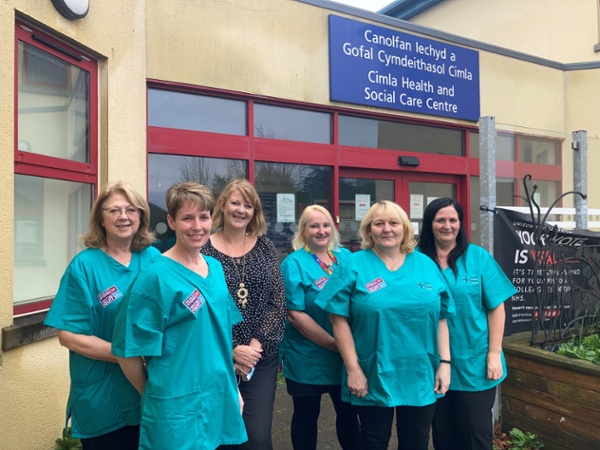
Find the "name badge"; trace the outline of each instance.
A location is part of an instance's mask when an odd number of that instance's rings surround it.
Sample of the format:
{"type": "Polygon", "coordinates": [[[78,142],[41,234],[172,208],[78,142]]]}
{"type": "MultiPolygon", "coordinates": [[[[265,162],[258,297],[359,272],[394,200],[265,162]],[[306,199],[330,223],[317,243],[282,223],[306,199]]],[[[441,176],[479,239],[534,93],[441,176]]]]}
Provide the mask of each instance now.
{"type": "Polygon", "coordinates": [[[194,314],[201,308],[205,301],[205,299],[198,289],[195,289],[191,295],[183,302],[186,307],[194,314]]]}
{"type": "Polygon", "coordinates": [[[368,292],[371,293],[382,289],[386,287],[387,285],[383,278],[380,277],[367,283],[365,286],[368,292]]]}
{"type": "Polygon", "coordinates": [[[323,288],[326,284],[328,280],[329,279],[325,276],[324,276],[320,278],[316,280],[315,280],[313,284],[318,288],[316,289],[322,290],[323,288]]]}
{"type": "Polygon", "coordinates": [[[116,286],[113,285],[109,288],[101,292],[97,296],[97,298],[103,307],[105,307],[123,296],[123,295],[116,286]]]}

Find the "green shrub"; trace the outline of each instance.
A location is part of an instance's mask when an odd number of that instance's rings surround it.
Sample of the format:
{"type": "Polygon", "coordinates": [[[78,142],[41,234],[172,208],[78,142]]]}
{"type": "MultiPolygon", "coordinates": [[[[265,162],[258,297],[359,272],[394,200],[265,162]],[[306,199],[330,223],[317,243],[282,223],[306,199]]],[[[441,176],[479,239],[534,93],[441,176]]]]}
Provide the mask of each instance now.
{"type": "Polygon", "coordinates": [[[62,434],[62,438],[55,439],[55,450],[82,450],[82,445],[79,439],[72,437],[71,427],[64,427],[62,434]]]}

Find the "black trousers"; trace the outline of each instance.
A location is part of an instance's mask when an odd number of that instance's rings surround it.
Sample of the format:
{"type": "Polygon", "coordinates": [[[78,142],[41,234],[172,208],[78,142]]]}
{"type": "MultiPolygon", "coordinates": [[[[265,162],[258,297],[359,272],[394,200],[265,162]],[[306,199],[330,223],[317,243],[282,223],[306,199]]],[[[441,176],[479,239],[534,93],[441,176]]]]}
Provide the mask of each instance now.
{"type": "Polygon", "coordinates": [[[138,450],[139,446],[139,439],[140,429],[139,424],[135,426],[126,426],[103,435],[91,438],[81,438],[82,450],[138,450]]]}
{"type": "Polygon", "coordinates": [[[320,414],[321,398],[323,394],[329,394],[336,413],[336,434],[342,450],[358,450],[358,445],[360,434],[360,428],[357,413],[352,405],[341,400],[341,385],[309,385],[295,382],[286,378],[288,392],[292,397],[294,406],[291,424],[291,434],[292,446],[294,450],[316,450],[318,437],[318,419],[320,414]]]}
{"type": "Polygon", "coordinates": [[[277,353],[260,361],[255,367],[255,371],[250,381],[240,381],[239,387],[244,403],[243,418],[248,436],[248,441],[244,444],[232,446],[220,446],[219,450],[273,450],[271,432],[274,402],[277,384],[278,362],[277,353]]]}
{"type": "Polygon", "coordinates": [[[478,392],[456,391],[448,391],[445,396],[437,401],[432,429],[433,444],[436,450],[488,450],[492,447],[493,437],[493,415],[492,410],[496,394],[496,387],[487,390],[478,392]]]}
{"type": "Polygon", "coordinates": [[[396,424],[398,439],[398,450],[427,450],[429,445],[429,438],[431,423],[435,408],[435,404],[421,407],[403,406],[394,407],[355,406],[358,412],[361,426],[361,433],[359,450],[387,450],[391,434],[394,412],[396,412],[396,424]]]}

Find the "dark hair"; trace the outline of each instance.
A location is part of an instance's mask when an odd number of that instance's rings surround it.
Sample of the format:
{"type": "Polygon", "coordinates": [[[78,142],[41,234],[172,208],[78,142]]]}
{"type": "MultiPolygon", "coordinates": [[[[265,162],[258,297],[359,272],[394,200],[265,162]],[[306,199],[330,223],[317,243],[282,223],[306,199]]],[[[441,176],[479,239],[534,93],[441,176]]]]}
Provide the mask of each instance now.
{"type": "Polygon", "coordinates": [[[464,220],[464,212],[462,207],[456,200],[446,197],[442,197],[434,200],[427,206],[424,212],[422,228],[418,243],[418,247],[421,252],[437,262],[437,251],[432,226],[435,217],[440,209],[451,206],[456,210],[460,223],[460,227],[456,239],[456,246],[449,252],[447,263],[456,276],[457,272],[457,260],[467,251],[468,243],[464,220]]]}

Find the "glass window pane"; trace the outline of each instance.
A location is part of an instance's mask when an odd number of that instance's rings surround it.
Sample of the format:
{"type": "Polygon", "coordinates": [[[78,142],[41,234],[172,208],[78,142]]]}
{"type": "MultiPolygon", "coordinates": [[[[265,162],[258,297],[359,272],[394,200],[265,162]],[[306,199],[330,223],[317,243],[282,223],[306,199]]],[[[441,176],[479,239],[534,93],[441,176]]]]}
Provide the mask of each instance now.
{"type": "Polygon", "coordinates": [[[167,213],[165,195],[170,186],[176,183],[188,181],[194,181],[202,184],[211,189],[216,198],[231,178],[247,178],[247,162],[242,160],[210,158],[187,156],[155,154],[151,153],[148,157],[148,193],[151,212],[151,223],[150,228],[155,231],[158,239],[155,245],[163,253],[175,243],[175,233],[167,226],[167,213]]]}
{"type": "Polygon", "coordinates": [[[82,69],[28,44],[18,41],[18,150],[81,162],[89,162],[89,73],[82,69]]]}
{"type": "Polygon", "coordinates": [[[496,152],[497,160],[511,161],[515,161],[515,139],[513,135],[499,134],[496,140],[496,152]]]}
{"type": "Polygon", "coordinates": [[[194,94],[152,89],[148,89],[148,124],[152,126],[236,135],[246,135],[246,102],[194,94]]]}
{"type": "Polygon", "coordinates": [[[339,205],[340,219],[339,228],[341,240],[344,246],[348,248],[352,251],[360,250],[360,246],[361,242],[358,236],[358,232],[361,221],[369,207],[378,201],[385,200],[394,201],[394,180],[388,180],[368,179],[356,178],[340,178],[339,183],[339,205]]]}
{"type": "Polygon", "coordinates": [[[479,158],[480,153],[479,144],[479,132],[469,131],[469,156],[473,158],[479,158]]]}
{"type": "MultiPolygon", "coordinates": [[[[413,195],[415,195],[422,199],[423,207],[425,207],[431,202],[437,198],[442,197],[448,197],[456,199],[456,184],[452,183],[436,182],[409,182],[409,192],[411,200],[413,195]]],[[[414,211],[419,213],[413,215],[412,208],[410,208],[405,210],[409,216],[417,239],[421,232],[423,220],[423,211],[414,211]]]]}
{"type": "Polygon", "coordinates": [[[556,165],[559,161],[560,143],[555,141],[530,137],[519,137],[520,149],[520,161],[528,163],[556,165]]]}
{"type": "Polygon", "coordinates": [[[268,222],[267,236],[275,243],[281,261],[292,251],[291,240],[297,228],[299,218],[305,207],[314,204],[319,204],[333,213],[332,202],[332,167],[262,162],[255,162],[255,186],[260,196],[266,221],[268,222]]]}
{"type": "Polygon", "coordinates": [[[59,180],[48,179],[19,175],[15,175],[14,214],[14,304],[21,304],[53,297],[57,291],[60,279],[67,266],[76,253],[81,250],[79,236],[87,231],[90,211],[93,199],[93,185],[59,180]]]}
{"type": "MultiPolygon", "coordinates": [[[[496,141],[496,160],[515,161],[515,140],[513,135],[505,134],[498,134],[496,141]]],[[[479,136],[479,132],[469,132],[470,157],[476,158],[480,158],[479,136]]]]}
{"type": "Polygon", "coordinates": [[[350,116],[339,115],[339,144],[343,145],[363,147],[449,155],[460,156],[464,155],[463,146],[463,132],[459,130],[432,127],[428,126],[361,118],[350,116]]]}
{"type": "MultiPolygon", "coordinates": [[[[533,192],[533,186],[537,184],[537,189],[533,195],[535,201],[541,208],[549,208],[555,200],[561,195],[561,182],[557,181],[551,181],[535,179],[535,174],[533,174],[533,180],[528,184],[530,191],[530,196],[533,192]]],[[[520,188],[522,192],[520,197],[518,206],[528,206],[525,192],[522,186],[522,180],[518,180],[520,188]]]]}
{"type": "Polygon", "coordinates": [[[254,132],[256,137],[264,138],[330,144],[332,142],[331,135],[331,114],[297,109],[259,104],[255,104],[254,111],[254,132]]]}

